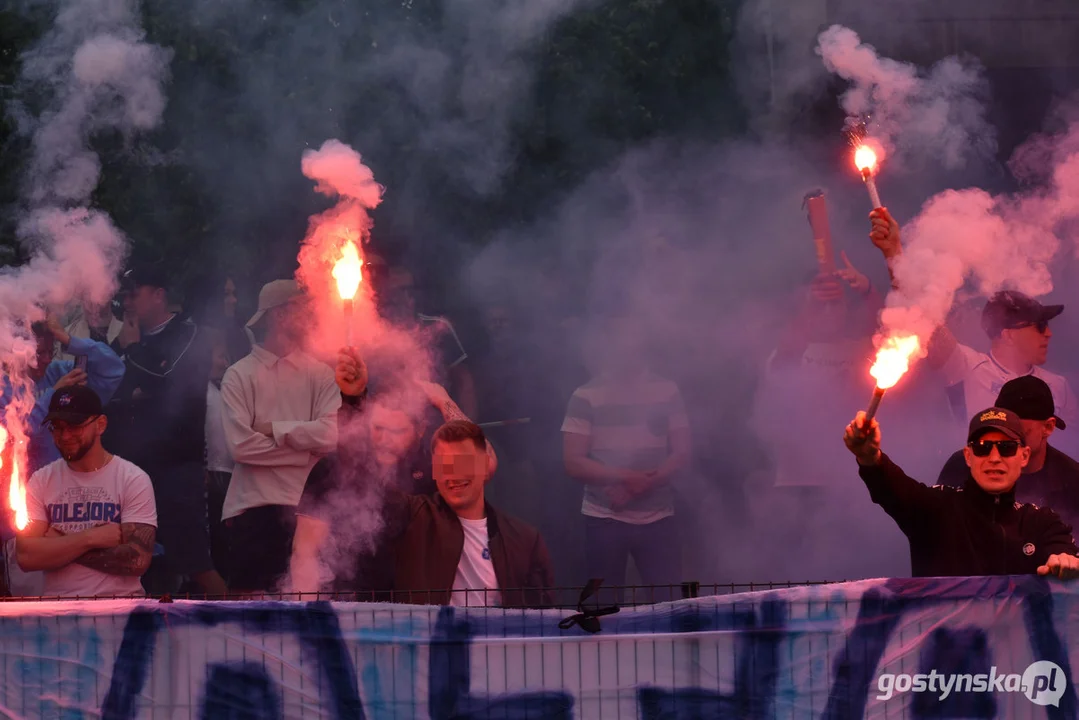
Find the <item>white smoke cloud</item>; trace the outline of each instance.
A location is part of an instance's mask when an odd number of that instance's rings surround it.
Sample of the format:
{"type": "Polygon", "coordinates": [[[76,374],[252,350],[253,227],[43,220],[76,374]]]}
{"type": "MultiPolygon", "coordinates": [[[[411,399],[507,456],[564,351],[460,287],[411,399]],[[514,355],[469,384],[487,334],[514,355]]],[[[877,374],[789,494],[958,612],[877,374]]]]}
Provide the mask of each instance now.
{"type": "MultiPolygon", "coordinates": [[[[0,347],[11,383],[25,385],[25,368],[32,362],[34,345],[29,332],[30,322],[42,319],[47,311],[60,311],[73,300],[101,305],[111,299],[128,244],[106,213],[90,207],[91,196],[101,176],[101,160],[90,144],[98,132],[120,133],[126,140],[159,124],[166,101],[162,90],[171,53],[147,42],[139,24],[138,6],[129,0],[78,0],[63,4],[52,27],[23,56],[21,74],[16,85],[19,101],[11,110],[21,133],[30,137],[31,157],[23,184],[23,201],[17,226],[18,237],[31,253],[28,263],[0,274],[0,347]]],[[[29,408],[16,401],[5,418],[10,430],[19,423],[29,408]]]]}
{"type": "Polygon", "coordinates": [[[914,65],[879,56],[872,46],[862,43],[857,32],[834,24],[819,35],[817,51],[829,71],[850,82],[852,86],[842,95],[841,104],[851,121],[858,122],[869,116],[868,133],[882,144],[887,155],[895,154],[910,161],[932,159],[949,168],[957,168],[973,157],[987,157],[995,151],[995,129],[986,121],[984,100],[987,84],[978,65],[952,57],[943,59],[927,72],[921,72],[914,65]]]}
{"type": "Polygon", "coordinates": [[[988,295],[1003,289],[1013,289],[1032,296],[1042,296],[1053,290],[1052,265],[1061,245],[1058,233],[1062,225],[1079,219],[1079,126],[1075,126],[1059,137],[1037,137],[1017,152],[1013,168],[1030,177],[1034,172],[1024,172],[1025,164],[1036,158],[1042,163],[1037,173],[1044,182],[1020,193],[994,196],[981,189],[949,190],[929,199],[904,231],[905,253],[896,260],[894,267],[899,288],[891,293],[881,319],[886,333],[915,333],[925,340],[945,321],[959,291],[968,285],[979,294],[988,295]]]}

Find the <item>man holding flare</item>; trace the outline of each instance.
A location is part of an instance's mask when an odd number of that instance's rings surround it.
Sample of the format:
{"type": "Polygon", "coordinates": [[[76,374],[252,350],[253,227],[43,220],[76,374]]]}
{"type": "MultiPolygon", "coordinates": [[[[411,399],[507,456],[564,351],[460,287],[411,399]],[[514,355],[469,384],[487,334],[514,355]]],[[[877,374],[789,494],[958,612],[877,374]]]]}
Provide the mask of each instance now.
{"type": "Polygon", "coordinates": [[[869,490],[872,500],[890,515],[909,540],[913,577],[1030,574],[1053,575],[1065,580],[1079,577],[1079,553],[1068,526],[1051,509],[1015,502],[1015,485],[1030,457],[1030,448],[1025,445],[1022,422],[1014,412],[1000,408],[989,408],[974,415],[970,422],[967,446],[962,450],[971,475],[962,488],[929,487],[909,477],[881,451],[880,425],[860,412],[846,428],[844,442],[858,462],[859,474],[869,490]]]}

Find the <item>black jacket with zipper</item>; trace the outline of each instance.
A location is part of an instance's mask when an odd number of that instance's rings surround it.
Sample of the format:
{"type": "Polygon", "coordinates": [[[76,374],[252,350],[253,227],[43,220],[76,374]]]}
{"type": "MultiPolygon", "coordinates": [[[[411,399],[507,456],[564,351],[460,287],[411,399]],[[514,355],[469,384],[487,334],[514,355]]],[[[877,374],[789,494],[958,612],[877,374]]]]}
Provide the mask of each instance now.
{"type": "Polygon", "coordinates": [[[1079,555],[1070,527],[1051,509],[1015,502],[1014,491],[995,495],[986,492],[970,477],[962,488],[929,487],[909,477],[883,453],[877,466],[860,466],[859,473],[870,492],[871,498],[893,518],[909,540],[913,577],[1017,575],[1032,574],[1053,554],[1079,555]]]}

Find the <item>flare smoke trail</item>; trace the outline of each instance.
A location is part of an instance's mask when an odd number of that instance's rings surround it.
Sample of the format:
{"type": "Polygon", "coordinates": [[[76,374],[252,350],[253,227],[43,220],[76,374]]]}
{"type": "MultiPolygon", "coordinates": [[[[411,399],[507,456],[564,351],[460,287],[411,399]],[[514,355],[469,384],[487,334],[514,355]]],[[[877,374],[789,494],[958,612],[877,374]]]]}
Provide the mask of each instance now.
{"type": "MultiPolygon", "coordinates": [[[[34,343],[28,327],[51,311],[61,311],[72,301],[101,305],[111,298],[126,251],[126,240],[104,212],[90,207],[91,196],[101,176],[101,161],[89,142],[100,133],[118,133],[127,141],[159,124],[165,105],[164,86],[171,52],[147,43],[140,27],[139,5],[129,0],[79,0],[61,5],[52,28],[22,56],[22,70],[16,86],[19,99],[12,112],[20,133],[30,138],[31,154],[17,227],[18,237],[31,254],[27,264],[0,273],[0,341],[8,378],[15,385],[28,385],[25,370],[34,360],[34,343]]],[[[18,440],[34,397],[30,387],[16,387],[4,421],[18,440]]]]}
{"type": "Polygon", "coordinates": [[[925,74],[913,65],[881,57],[872,46],[862,43],[856,32],[836,24],[819,35],[817,50],[827,70],[850,82],[852,86],[842,95],[841,102],[850,122],[857,123],[868,117],[868,133],[883,145],[886,154],[917,160],[933,159],[948,168],[957,168],[973,157],[987,157],[996,150],[995,131],[985,118],[985,97],[987,84],[978,65],[952,57],[943,59],[925,74]]]}
{"type": "Polygon", "coordinates": [[[1056,231],[1061,225],[1079,218],[1079,145],[1079,126],[1073,126],[1064,135],[1053,138],[1038,137],[1016,152],[1016,161],[1035,156],[1046,164],[1040,173],[1046,180],[1046,184],[1019,194],[995,196],[976,188],[941,193],[929,200],[906,230],[904,254],[893,265],[899,286],[889,297],[881,319],[886,332],[915,332],[924,340],[947,318],[957,292],[969,281],[976,291],[987,296],[1001,289],[1014,289],[1032,296],[1044,295],[1054,289],[1049,265],[1061,247],[1056,231]]]}
{"type": "MultiPolygon", "coordinates": [[[[341,305],[331,273],[333,265],[340,257],[342,243],[353,241],[363,260],[363,247],[369,241],[373,222],[369,214],[382,200],[383,188],[375,182],[372,170],[363,164],[361,156],[349,146],[333,138],[323,143],[319,150],[307,150],[302,155],[302,173],[317,183],[315,191],[338,200],[332,208],[310,218],[308,231],[299,254],[298,282],[305,287],[313,301],[318,332],[312,334],[312,349],[319,354],[330,355],[344,344],[345,333],[341,305]]],[[[358,324],[362,333],[373,326],[374,315],[368,283],[361,282],[356,301],[358,324]]]]}
{"type": "MultiPolygon", "coordinates": [[[[422,435],[422,418],[428,402],[417,381],[431,378],[431,358],[420,337],[381,319],[369,278],[364,278],[354,301],[353,340],[380,387],[373,391],[363,416],[340,426],[340,451],[336,457],[338,477],[353,487],[339,487],[325,499],[325,511],[333,517],[334,534],[316,558],[296,558],[289,582],[292,589],[305,592],[332,586],[336,578],[351,577],[357,556],[371,555],[382,528],[386,493],[397,482],[397,468],[380,468],[371,462],[371,439],[365,429],[366,419],[383,407],[392,412],[404,412],[422,435]],[[362,484],[363,493],[357,494],[358,482],[362,484]]],[[[305,288],[312,303],[315,327],[308,337],[310,351],[329,359],[345,344],[342,305],[331,273],[344,241],[354,242],[362,257],[374,225],[370,212],[380,205],[384,190],[356,150],[333,138],[317,149],[303,152],[302,173],[317,183],[316,191],[338,200],[333,207],[312,217],[298,257],[297,281],[305,288]]]]}

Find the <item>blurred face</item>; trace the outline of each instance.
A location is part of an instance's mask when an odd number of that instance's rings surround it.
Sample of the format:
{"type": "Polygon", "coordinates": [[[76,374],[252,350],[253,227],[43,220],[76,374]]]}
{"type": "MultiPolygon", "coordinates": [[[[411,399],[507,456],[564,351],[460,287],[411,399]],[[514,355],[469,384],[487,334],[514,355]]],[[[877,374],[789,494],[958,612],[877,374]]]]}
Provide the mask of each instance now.
{"type": "Polygon", "coordinates": [[[80,461],[100,442],[100,438],[106,427],[106,420],[104,416],[98,416],[82,423],[71,423],[63,421],[55,421],[51,423],[50,428],[54,442],[63,459],[69,463],[80,461]]]}
{"type": "Polygon", "coordinates": [[[167,310],[166,292],[162,289],[146,286],[139,286],[127,294],[124,302],[125,312],[133,315],[142,329],[152,329],[152,327],[167,310]]]}
{"type": "Polygon", "coordinates": [[[311,315],[309,311],[309,303],[301,297],[267,312],[270,334],[276,334],[287,343],[299,347],[303,346],[308,332],[311,315]]]}
{"type": "Polygon", "coordinates": [[[1049,437],[1055,429],[1056,423],[1055,419],[1051,418],[1047,420],[1020,420],[1023,427],[1025,442],[1030,449],[1032,454],[1040,452],[1045,446],[1049,437]]]}
{"type": "Polygon", "coordinates": [[[83,305],[84,314],[90,327],[102,329],[106,328],[110,325],[111,317],[110,307],[106,304],[102,305],[83,305]]]}
{"type": "Polygon", "coordinates": [[[508,308],[501,306],[496,306],[487,309],[484,320],[487,332],[492,341],[497,342],[505,339],[509,332],[511,324],[510,312],[508,308]]]}
{"type": "Polygon", "coordinates": [[[230,364],[227,352],[224,344],[219,342],[214,345],[212,352],[211,379],[215,381],[220,381],[230,364]]]}
{"type": "Polygon", "coordinates": [[[1007,492],[1013,488],[1030,458],[1030,449],[999,431],[989,431],[977,438],[973,444],[964,448],[964,456],[976,483],[985,491],[992,494],[1007,492]]]}
{"type": "Polygon", "coordinates": [[[848,331],[848,312],[846,296],[842,285],[834,277],[818,277],[811,283],[810,296],[814,304],[812,322],[813,339],[822,342],[833,341],[842,337],[848,331]]]}
{"type": "Polygon", "coordinates": [[[380,307],[383,312],[393,317],[407,318],[415,315],[415,287],[413,275],[407,270],[397,268],[389,271],[380,300],[380,307]]]}
{"type": "Polygon", "coordinates": [[[1040,366],[1046,363],[1049,343],[1052,333],[1046,321],[1014,329],[1004,330],[1001,337],[1014,348],[1019,358],[1031,365],[1040,366]]]}
{"type": "Polygon", "coordinates": [[[53,359],[54,351],[54,339],[51,333],[46,333],[40,336],[35,335],[36,346],[35,347],[35,366],[29,369],[30,377],[35,381],[40,380],[45,374],[47,368],[53,359]]]}
{"type": "Polygon", "coordinates": [[[410,452],[417,439],[416,427],[409,416],[404,412],[383,407],[377,404],[372,404],[369,409],[368,418],[371,443],[375,461],[381,467],[394,467],[410,452]]]}
{"type": "Polygon", "coordinates": [[[236,308],[238,303],[237,292],[235,284],[231,278],[225,280],[223,302],[223,313],[225,318],[234,318],[236,314],[236,308]]]}
{"type": "Polygon", "coordinates": [[[437,442],[434,447],[433,460],[433,473],[439,493],[448,505],[461,516],[480,514],[473,520],[483,516],[484,486],[488,476],[488,454],[469,440],[455,442],[437,442]]]}

